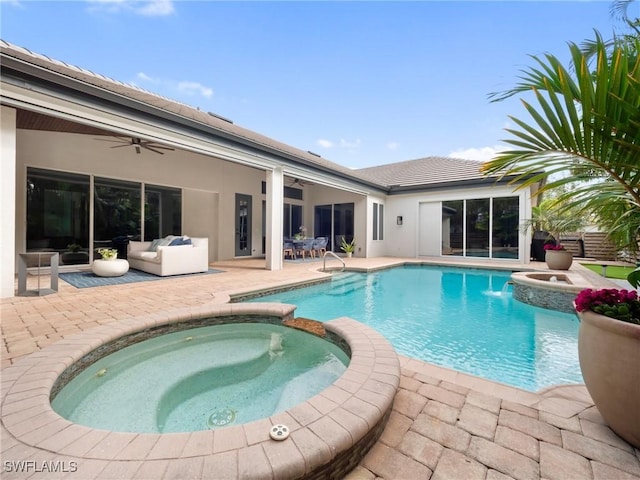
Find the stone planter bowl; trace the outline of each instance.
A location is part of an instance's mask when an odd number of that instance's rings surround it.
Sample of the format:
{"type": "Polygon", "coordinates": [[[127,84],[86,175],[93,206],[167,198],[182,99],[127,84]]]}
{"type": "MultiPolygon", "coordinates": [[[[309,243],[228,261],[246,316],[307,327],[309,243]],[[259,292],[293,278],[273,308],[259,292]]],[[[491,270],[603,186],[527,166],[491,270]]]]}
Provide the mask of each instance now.
{"type": "Polygon", "coordinates": [[[622,438],[636,447],[640,447],[640,325],[628,323],[589,311],[579,312],[580,321],[578,349],[580,364],[586,387],[600,413],[612,430],[622,438]]]}

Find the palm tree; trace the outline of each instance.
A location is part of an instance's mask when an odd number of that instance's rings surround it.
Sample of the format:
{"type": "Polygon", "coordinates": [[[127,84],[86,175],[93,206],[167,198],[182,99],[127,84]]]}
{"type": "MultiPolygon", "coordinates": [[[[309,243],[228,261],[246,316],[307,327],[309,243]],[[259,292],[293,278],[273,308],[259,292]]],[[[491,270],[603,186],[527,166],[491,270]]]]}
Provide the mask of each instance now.
{"type": "Polygon", "coordinates": [[[569,44],[572,64],[567,68],[553,55],[547,54],[542,57],[532,57],[538,66],[525,69],[516,87],[506,92],[490,95],[495,102],[519,93],[531,92],[538,107],[523,99],[523,104],[532,119],[528,122],[510,116],[516,127],[506,131],[513,137],[504,141],[513,148],[500,153],[481,168],[486,175],[515,175],[514,183],[521,182],[520,189],[542,181],[540,193],[561,187],[566,190],[556,198],[564,208],[592,216],[620,248],[626,247],[636,252],[640,226],[640,58],[637,54],[640,50],[640,35],[631,35],[611,45],[596,32],[594,65],[590,68],[590,56],[573,43],[569,44]]]}

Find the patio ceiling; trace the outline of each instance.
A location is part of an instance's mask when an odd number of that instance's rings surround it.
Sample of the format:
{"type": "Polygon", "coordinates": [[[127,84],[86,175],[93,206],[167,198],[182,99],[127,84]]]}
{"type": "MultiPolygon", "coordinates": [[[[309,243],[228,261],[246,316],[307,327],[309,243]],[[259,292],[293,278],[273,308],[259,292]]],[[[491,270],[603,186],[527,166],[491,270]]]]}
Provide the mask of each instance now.
{"type": "Polygon", "coordinates": [[[90,126],[84,125],[64,119],[57,118],[26,110],[18,109],[17,112],[16,124],[18,129],[46,131],[83,134],[92,135],[114,135],[111,132],[90,126]]]}

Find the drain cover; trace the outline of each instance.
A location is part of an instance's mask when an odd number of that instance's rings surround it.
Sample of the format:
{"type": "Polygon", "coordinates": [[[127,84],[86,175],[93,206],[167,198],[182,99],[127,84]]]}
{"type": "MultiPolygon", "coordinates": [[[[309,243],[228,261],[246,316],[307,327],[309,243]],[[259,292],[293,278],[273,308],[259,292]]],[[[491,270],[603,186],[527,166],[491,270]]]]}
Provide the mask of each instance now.
{"type": "Polygon", "coordinates": [[[213,428],[218,427],[225,426],[235,421],[237,412],[235,410],[228,408],[223,408],[215,411],[210,415],[207,421],[208,428],[213,428]]]}

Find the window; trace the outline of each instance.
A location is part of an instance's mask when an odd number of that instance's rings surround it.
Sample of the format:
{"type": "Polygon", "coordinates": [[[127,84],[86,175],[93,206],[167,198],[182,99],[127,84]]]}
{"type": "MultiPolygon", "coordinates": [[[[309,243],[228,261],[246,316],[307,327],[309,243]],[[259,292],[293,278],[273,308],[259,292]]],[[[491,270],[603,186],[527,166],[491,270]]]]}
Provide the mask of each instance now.
{"type": "Polygon", "coordinates": [[[373,240],[384,240],[384,205],[373,202],[373,240]]]}

